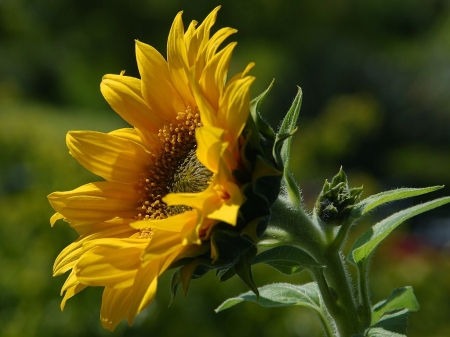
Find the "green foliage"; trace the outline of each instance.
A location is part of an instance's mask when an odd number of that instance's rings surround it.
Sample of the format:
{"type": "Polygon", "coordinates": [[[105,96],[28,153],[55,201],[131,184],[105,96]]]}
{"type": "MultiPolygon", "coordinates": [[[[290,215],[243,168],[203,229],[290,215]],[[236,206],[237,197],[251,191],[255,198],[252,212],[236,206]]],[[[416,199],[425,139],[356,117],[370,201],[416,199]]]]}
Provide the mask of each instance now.
{"type": "Polygon", "coordinates": [[[442,188],[444,186],[433,186],[435,187],[419,188],[402,188],[394,190],[382,192],[371,196],[363,200],[355,206],[352,212],[352,217],[357,218],[371,211],[378,207],[390,202],[399,200],[424,194],[435,191],[442,188]]]}
{"type": "Polygon", "coordinates": [[[394,289],[386,300],[380,302],[373,306],[372,311],[372,324],[378,322],[384,314],[399,309],[407,308],[410,311],[415,311],[419,310],[419,303],[418,303],[411,286],[406,287],[394,289]]]}
{"type": "Polygon", "coordinates": [[[257,297],[254,293],[250,292],[242,294],[237,297],[228,299],[218,307],[215,311],[218,312],[222,311],[244,301],[254,302],[264,307],[302,306],[308,307],[320,312],[323,310],[319,290],[314,282],[299,286],[286,283],[271,284],[261,287],[259,297],[257,297]]]}
{"type": "Polygon", "coordinates": [[[443,197],[429,202],[411,207],[396,213],[373,226],[370,230],[363,234],[355,243],[351,249],[347,259],[354,264],[358,264],[367,259],[380,242],[384,239],[399,225],[408,219],[414,216],[427,211],[446,204],[450,202],[450,197],[443,197]]]}
{"type": "Polygon", "coordinates": [[[279,247],[272,248],[262,252],[253,259],[253,264],[264,263],[272,267],[285,275],[293,275],[302,271],[308,268],[321,268],[322,266],[317,263],[309,254],[298,248],[290,246],[277,246],[279,247]]]}
{"type": "MultiPolygon", "coordinates": [[[[440,198],[402,210],[377,223],[355,241],[346,259],[356,266],[358,294],[354,294],[352,280],[342,256],[343,245],[353,225],[357,223],[370,211],[386,203],[438,190],[441,186],[417,189],[406,188],[384,192],[369,197],[357,203],[363,188],[350,188],[345,174],[341,168],[330,184],[327,180],[316,202],[315,213],[311,216],[307,215],[302,204],[293,205],[285,193],[281,193],[278,201],[274,205],[274,215],[276,219],[269,224],[266,235],[272,240],[274,247],[263,251],[253,259],[253,263],[263,262],[286,275],[294,275],[303,270],[309,269],[315,281],[304,286],[309,288],[313,283],[323,306],[314,308],[319,314],[326,336],[406,336],[409,311],[417,311],[419,306],[411,287],[396,288],[389,297],[372,308],[367,268],[369,257],[375,249],[397,226],[414,216],[443,205],[450,203],[450,197],[440,198]],[[323,223],[331,223],[337,227],[324,226],[323,223]],[[334,216],[323,216],[334,210],[334,216]],[[315,235],[304,235],[314,231],[315,235]]],[[[298,305],[288,291],[278,289],[280,284],[273,284],[259,288],[262,299],[246,293],[223,303],[216,311],[220,311],[243,301],[251,301],[267,307],[275,306],[298,305]]],[[[282,288],[296,289],[293,284],[282,288]]],[[[299,300],[300,305],[305,305],[303,300],[299,300]]]]}

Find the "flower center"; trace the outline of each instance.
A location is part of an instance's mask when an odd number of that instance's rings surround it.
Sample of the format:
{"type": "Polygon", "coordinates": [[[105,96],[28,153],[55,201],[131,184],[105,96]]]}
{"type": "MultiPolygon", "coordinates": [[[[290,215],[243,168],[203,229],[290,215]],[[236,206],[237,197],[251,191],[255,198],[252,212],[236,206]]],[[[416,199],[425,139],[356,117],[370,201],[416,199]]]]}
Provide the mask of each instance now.
{"type": "Polygon", "coordinates": [[[158,133],[158,138],[162,145],[161,150],[157,154],[152,154],[153,160],[152,165],[139,182],[139,193],[141,197],[139,202],[141,206],[137,208],[138,213],[135,217],[136,220],[144,220],[163,219],[173,215],[181,213],[190,209],[188,206],[167,206],[161,199],[169,193],[194,193],[203,191],[207,188],[211,180],[213,173],[199,162],[196,155],[196,150],[197,146],[195,136],[195,130],[202,126],[198,109],[187,108],[185,112],[179,112],[174,123],[164,126],[158,133]]]}

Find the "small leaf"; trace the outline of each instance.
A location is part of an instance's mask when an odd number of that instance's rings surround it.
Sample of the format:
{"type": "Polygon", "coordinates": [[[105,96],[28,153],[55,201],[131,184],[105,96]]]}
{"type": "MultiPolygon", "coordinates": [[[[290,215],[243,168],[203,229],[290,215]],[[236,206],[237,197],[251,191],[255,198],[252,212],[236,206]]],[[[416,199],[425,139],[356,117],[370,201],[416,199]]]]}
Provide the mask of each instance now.
{"type": "Polygon", "coordinates": [[[376,323],[384,314],[398,309],[402,309],[406,308],[410,311],[417,311],[419,308],[419,304],[414,294],[413,290],[411,286],[406,287],[394,289],[386,300],[380,302],[373,306],[372,320],[372,324],[376,323]]]}
{"type": "Polygon", "coordinates": [[[290,246],[279,246],[265,251],[256,256],[253,261],[253,264],[260,263],[264,263],[276,269],[282,273],[286,275],[292,275],[298,273],[302,271],[307,267],[322,267],[308,254],[302,250],[298,248],[290,246]]]}
{"type": "Polygon", "coordinates": [[[402,309],[383,315],[379,321],[370,328],[368,330],[369,333],[368,336],[378,336],[372,332],[377,328],[381,328],[387,331],[396,334],[390,335],[388,334],[379,336],[406,336],[408,324],[409,313],[409,309],[402,309]]]}
{"type": "Polygon", "coordinates": [[[321,299],[317,285],[314,281],[307,284],[298,286],[285,283],[277,283],[264,286],[259,288],[259,298],[257,298],[253,292],[249,292],[242,294],[237,297],[228,299],[219,306],[215,311],[216,312],[222,311],[244,301],[253,302],[265,307],[303,306],[311,308],[322,314],[322,304],[321,299]]]}
{"type": "Polygon", "coordinates": [[[351,214],[352,217],[357,218],[384,204],[394,201],[416,196],[432,192],[437,190],[443,188],[443,186],[431,186],[433,187],[421,188],[403,188],[387,191],[373,195],[363,200],[356,204],[351,214]]]}
{"type": "Polygon", "coordinates": [[[250,112],[252,117],[255,122],[256,126],[261,134],[262,134],[270,139],[274,139],[275,137],[274,131],[272,129],[262,118],[259,113],[260,107],[263,101],[272,88],[274,81],[272,81],[269,86],[265,91],[255,98],[250,102],[250,112]]]}
{"type": "Polygon", "coordinates": [[[292,136],[295,132],[297,128],[296,125],[299,114],[302,101],[302,92],[301,88],[298,88],[298,91],[290,108],[283,120],[279,130],[276,136],[273,152],[273,156],[277,162],[278,166],[285,168],[285,173],[288,169],[289,165],[290,147],[292,139],[291,135],[292,136]]]}
{"type": "Polygon", "coordinates": [[[435,208],[441,206],[450,202],[450,197],[445,197],[436,199],[429,202],[411,207],[396,213],[374,225],[373,227],[356,240],[347,258],[350,263],[356,264],[367,258],[382,240],[386,238],[396,227],[408,219],[413,217],[419,214],[435,208]]]}
{"type": "Polygon", "coordinates": [[[362,335],[356,335],[357,337],[361,336],[366,337],[406,337],[408,336],[404,334],[400,334],[386,330],[382,328],[376,327],[378,328],[372,328],[367,331],[366,334],[362,335]]]}

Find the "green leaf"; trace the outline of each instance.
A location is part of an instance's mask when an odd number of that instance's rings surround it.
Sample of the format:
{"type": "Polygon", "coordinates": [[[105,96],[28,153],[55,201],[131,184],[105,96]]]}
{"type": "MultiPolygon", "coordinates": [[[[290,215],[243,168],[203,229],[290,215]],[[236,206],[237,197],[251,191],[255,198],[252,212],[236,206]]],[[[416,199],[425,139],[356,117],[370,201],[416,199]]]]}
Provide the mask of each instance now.
{"type": "Polygon", "coordinates": [[[253,264],[260,263],[264,263],[276,269],[286,275],[292,275],[300,272],[309,267],[321,267],[309,254],[298,248],[290,246],[279,246],[265,251],[256,256],[253,261],[253,264]]]}
{"type": "Polygon", "coordinates": [[[296,183],[289,168],[290,154],[290,149],[293,135],[297,129],[296,125],[302,102],[302,91],[299,86],[298,91],[290,108],[282,122],[281,126],[276,136],[273,152],[273,155],[280,168],[283,168],[283,183],[286,189],[287,194],[292,204],[298,207],[301,203],[302,198],[300,189],[296,183]]]}
{"type": "Polygon", "coordinates": [[[402,309],[406,308],[410,311],[417,311],[419,308],[419,304],[414,294],[413,289],[410,285],[406,287],[394,289],[386,300],[380,302],[373,306],[372,313],[372,324],[376,323],[384,314],[398,309],[402,309]]]}
{"type": "Polygon", "coordinates": [[[371,328],[363,335],[356,335],[356,337],[402,337],[406,337],[408,336],[404,334],[400,334],[386,330],[382,328],[371,328]]]}
{"type": "Polygon", "coordinates": [[[437,190],[443,188],[443,186],[431,186],[433,187],[421,188],[403,188],[387,191],[373,195],[367,198],[356,204],[351,214],[352,217],[357,218],[384,204],[394,201],[416,196],[432,192],[437,190]]]}
{"type": "Polygon", "coordinates": [[[383,315],[379,321],[367,330],[367,336],[390,336],[394,337],[406,336],[408,324],[409,313],[409,309],[402,309],[383,315]],[[381,334],[379,333],[384,330],[386,334],[381,334]]]}
{"type": "Polygon", "coordinates": [[[246,301],[256,303],[264,307],[304,306],[311,308],[323,314],[321,297],[316,282],[312,282],[307,284],[299,286],[285,283],[277,283],[264,286],[259,288],[259,298],[257,298],[253,292],[247,292],[236,297],[228,299],[215,309],[215,312],[219,312],[229,308],[239,303],[246,301]]]}
{"type": "Polygon", "coordinates": [[[279,130],[276,136],[274,151],[273,155],[280,167],[288,167],[289,162],[290,148],[292,137],[291,137],[295,132],[297,128],[296,125],[299,114],[302,101],[302,92],[301,88],[298,88],[298,91],[290,108],[283,120],[279,130]]]}
{"type": "Polygon", "coordinates": [[[262,118],[259,113],[260,107],[263,101],[272,88],[274,81],[273,80],[265,91],[255,98],[250,102],[250,112],[253,119],[259,132],[270,139],[275,139],[275,134],[271,127],[262,118]]]}
{"type": "Polygon", "coordinates": [[[429,202],[411,207],[396,213],[374,225],[373,227],[356,240],[347,257],[348,261],[356,265],[369,257],[369,256],[382,240],[386,238],[395,228],[408,219],[413,217],[419,214],[435,208],[441,206],[450,202],[450,197],[444,197],[442,198],[436,199],[429,202]]]}

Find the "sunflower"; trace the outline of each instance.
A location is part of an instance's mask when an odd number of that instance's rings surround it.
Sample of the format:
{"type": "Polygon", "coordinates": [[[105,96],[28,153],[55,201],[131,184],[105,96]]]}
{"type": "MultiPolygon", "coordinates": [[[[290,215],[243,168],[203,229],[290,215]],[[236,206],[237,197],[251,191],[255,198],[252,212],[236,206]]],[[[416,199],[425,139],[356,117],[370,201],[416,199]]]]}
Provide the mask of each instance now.
{"type": "Polygon", "coordinates": [[[219,224],[232,228],[237,225],[239,212],[246,199],[242,187],[234,173],[242,168],[241,151],[244,127],[249,116],[249,89],[255,78],[247,75],[253,64],[249,64],[244,71],[227,80],[227,74],[232,53],[236,43],[231,43],[218,50],[223,41],[237,30],[223,27],[210,37],[210,30],[216,20],[217,6],[198,27],[195,20],[184,30],[181,11],[175,18],[169,33],[167,48],[167,60],[151,46],[136,40],[136,53],[140,79],[126,76],[123,71],[118,75],[104,75],[100,87],[103,95],[112,108],[133,127],[103,133],[92,131],[70,131],[66,139],[70,153],[82,166],[106,180],[87,184],[70,191],[52,193],[47,197],[56,212],[51,219],[52,226],[58,219],[65,219],[81,236],[61,252],[55,261],[54,276],[71,271],[60,293],[64,295],[61,305],[62,310],[67,300],[88,286],[104,286],[100,318],[103,326],[112,331],[125,317],[131,325],[135,317],[154,299],[159,276],[177,261],[208,252],[212,260],[218,259],[218,251],[208,241],[215,226],[219,224]]]}

